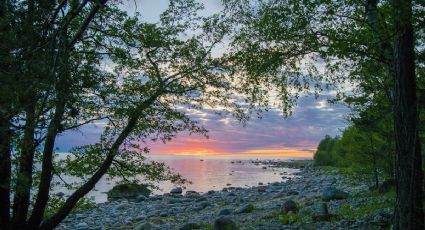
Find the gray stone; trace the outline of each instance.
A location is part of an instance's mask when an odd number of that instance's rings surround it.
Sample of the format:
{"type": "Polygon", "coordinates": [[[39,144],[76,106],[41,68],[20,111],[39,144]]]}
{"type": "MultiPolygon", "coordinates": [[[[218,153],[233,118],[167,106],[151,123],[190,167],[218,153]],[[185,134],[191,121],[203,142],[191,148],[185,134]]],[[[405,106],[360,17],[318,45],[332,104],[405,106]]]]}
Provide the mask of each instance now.
{"type": "Polygon", "coordinates": [[[334,187],[328,187],[324,189],[322,193],[322,199],[325,201],[335,200],[339,200],[348,198],[349,194],[345,192],[334,187]]]}
{"type": "Polygon", "coordinates": [[[239,213],[237,214],[244,213],[249,213],[253,211],[255,207],[254,206],[253,204],[246,204],[244,205],[236,210],[235,209],[235,213],[239,213]]]}
{"type": "Polygon", "coordinates": [[[221,216],[215,220],[213,224],[213,230],[237,230],[237,227],[235,222],[230,218],[223,216],[221,216]]]}
{"type": "Polygon", "coordinates": [[[62,192],[57,192],[59,193],[54,194],[59,197],[63,197],[65,194],[62,192]]]}
{"type": "Polygon", "coordinates": [[[143,195],[147,197],[151,194],[151,190],[147,188],[147,185],[133,184],[122,184],[114,186],[109,192],[108,190],[107,195],[108,201],[112,201],[122,199],[136,199],[139,195],[143,195]]]}
{"type": "Polygon", "coordinates": [[[295,190],[291,190],[287,192],[287,194],[288,196],[293,195],[298,195],[299,193],[299,192],[295,190]]]}
{"type": "Polygon", "coordinates": [[[170,192],[172,194],[181,194],[182,192],[182,188],[180,187],[175,187],[177,188],[173,188],[170,192]]]}
{"type": "Polygon", "coordinates": [[[149,230],[153,229],[153,225],[148,222],[145,222],[141,223],[134,228],[133,230],[149,230]]]}
{"type": "Polygon", "coordinates": [[[127,203],[120,203],[122,204],[118,204],[115,208],[115,210],[121,210],[130,208],[130,205],[127,203]]]}
{"type": "Polygon", "coordinates": [[[329,214],[327,204],[322,202],[318,210],[316,210],[316,212],[312,217],[313,221],[330,221],[331,219],[334,215],[329,214]]]}
{"type": "Polygon", "coordinates": [[[282,206],[281,210],[283,214],[288,214],[286,213],[291,212],[295,213],[298,212],[298,206],[296,202],[290,199],[290,200],[285,201],[282,206]]]}
{"type": "Polygon", "coordinates": [[[136,202],[140,202],[145,201],[149,198],[147,197],[146,196],[141,194],[142,195],[138,195],[135,200],[136,202]]]}
{"type": "Polygon", "coordinates": [[[75,224],[75,229],[78,230],[85,230],[89,229],[89,227],[87,223],[83,222],[81,223],[80,223],[76,225],[75,224]]]}
{"type": "Polygon", "coordinates": [[[226,215],[230,215],[233,211],[233,209],[227,208],[223,208],[225,209],[221,209],[218,213],[218,216],[226,215]]]}
{"type": "Polygon", "coordinates": [[[147,216],[142,214],[143,215],[139,215],[134,218],[134,221],[139,221],[143,220],[147,218],[147,216]]]}
{"type": "Polygon", "coordinates": [[[203,201],[199,203],[200,206],[204,208],[205,208],[211,205],[211,203],[207,201],[203,201]]]}

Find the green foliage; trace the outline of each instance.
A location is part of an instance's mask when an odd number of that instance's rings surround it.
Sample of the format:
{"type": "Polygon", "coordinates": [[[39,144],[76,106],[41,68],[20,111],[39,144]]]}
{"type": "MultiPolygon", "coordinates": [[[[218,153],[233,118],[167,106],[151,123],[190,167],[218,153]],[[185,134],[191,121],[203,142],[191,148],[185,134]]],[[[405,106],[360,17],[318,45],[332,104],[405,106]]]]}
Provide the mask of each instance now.
{"type": "MultiPolygon", "coordinates": [[[[55,214],[63,204],[65,202],[65,198],[56,196],[51,196],[49,200],[49,203],[46,210],[44,214],[44,218],[48,218],[55,214]]],[[[93,200],[85,198],[81,199],[80,199],[73,209],[73,212],[94,209],[96,206],[93,200]]]]}
{"type": "Polygon", "coordinates": [[[279,221],[284,224],[291,224],[296,222],[300,222],[302,221],[302,217],[297,213],[293,213],[291,212],[287,214],[282,214],[278,216],[279,221]]]}
{"type": "Polygon", "coordinates": [[[339,137],[337,137],[333,138],[327,135],[326,135],[324,139],[320,141],[319,145],[316,152],[314,156],[314,161],[315,165],[322,166],[332,166],[337,164],[338,160],[338,156],[335,151],[336,144],[339,139],[339,137]]]}
{"type": "Polygon", "coordinates": [[[333,138],[326,136],[320,143],[314,157],[314,161],[316,165],[327,166],[335,166],[343,168],[344,173],[349,175],[354,178],[365,180],[372,184],[376,184],[376,182],[383,178],[392,178],[394,174],[393,162],[395,151],[393,130],[391,113],[383,114],[389,105],[377,104],[373,104],[366,107],[357,108],[357,114],[351,117],[351,125],[343,131],[342,136],[333,138]]]}
{"type": "Polygon", "coordinates": [[[388,208],[393,208],[395,200],[395,191],[391,191],[385,194],[374,192],[369,192],[365,191],[358,195],[357,199],[361,198],[368,200],[364,204],[353,206],[349,204],[344,204],[336,211],[337,217],[355,221],[359,219],[363,219],[381,209],[388,208]]]}

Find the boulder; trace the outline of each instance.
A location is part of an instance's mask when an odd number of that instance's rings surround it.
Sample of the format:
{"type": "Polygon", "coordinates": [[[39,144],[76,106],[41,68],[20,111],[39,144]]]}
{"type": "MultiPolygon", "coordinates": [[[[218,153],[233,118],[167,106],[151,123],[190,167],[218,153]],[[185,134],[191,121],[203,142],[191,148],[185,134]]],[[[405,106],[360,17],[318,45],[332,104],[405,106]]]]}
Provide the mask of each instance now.
{"type": "Polygon", "coordinates": [[[283,214],[287,214],[289,212],[297,213],[298,211],[298,206],[296,202],[291,199],[286,201],[285,201],[282,206],[281,211],[283,214]]]}
{"type": "Polygon", "coordinates": [[[313,215],[312,217],[313,221],[330,221],[333,216],[334,215],[329,214],[327,204],[323,202],[313,215]]]}
{"type": "Polygon", "coordinates": [[[335,200],[347,199],[349,195],[348,193],[338,189],[334,187],[328,187],[324,189],[322,193],[322,200],[326,201],[335,200]]]}
{"type": "Polygon", "coordinates": [[[170,194],[181,194],[183,191],[181,187],[175,187],[177,188],[173,188],[170,192],[170,194]]]}
{"type": "Polygon", "coordinates": [[[151,194],[151,191],[152,190],[148,189],[147,185],[139,184],[121,184],[114,186],[111,190],[107,192],[107,197],[108,201],[112,201],[121,199],[136,200],[139,195],[143,195],[147,197],[151,194]]]}
{"type": "Polygon", "coordinates": [[[255,207],[254,206],[253,204],[246,204],[242,206],[236,210],[235,209],[235,213],[239,213],[237,214],[244,213],[249,213],[253,211],[255,207]]]}
{"type": "Polygon", "coordinates": [[[215,220],[213,224],[213,230],[237,230],[237,227],[235,222],[230,218],[223,216],[221,216],[215,220]]]}

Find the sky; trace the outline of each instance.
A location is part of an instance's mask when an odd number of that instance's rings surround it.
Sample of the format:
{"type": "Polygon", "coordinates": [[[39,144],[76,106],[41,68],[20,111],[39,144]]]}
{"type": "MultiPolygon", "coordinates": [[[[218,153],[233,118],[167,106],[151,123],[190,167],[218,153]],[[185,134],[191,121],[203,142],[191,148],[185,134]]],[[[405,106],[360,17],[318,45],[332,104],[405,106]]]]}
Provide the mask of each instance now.
{"type": "MultiPolygon", "coordinates": [[[[338,135],[347,125],[345,118],[350,110],[342,105],[329,104],[325,101],[330,95],[323,95],[316,99],[312,96],[304,96],[299,99],[291,117],[285,119],[276,109],[263,113],[261,119],[254,117],[244,126],[231,117],[221,117],[207,110],[189,115],[209,130],[208,139],[202,136],[190,136],[186,133],[181,133],[173,140],[165,144],[161,142],[147,142],[152,154],[164,154],[210,156],[218,155],[227,156],[247,156],[258,157],[262,156],[281,157],[311,157],[317,147],[320,140],[327,134],[333,136],[338,135]]],[[[64,133],[58,140],[56,146],[60,152],[66,152],[76,146],[96,143],[102,130],[102,126],[87,125],[76,131],[64,133]]],[[[137,11],[142,15],[143,20],[150,22],[156,22],[161,12],[166,8],[168,1],[164,0],[137,0],[124,2],[123,9],[127,10],[130,15],[137,11]]],[[[204,0],[205,9],[203,14],[207,15],[219,11],[221,7],[220,0],[204,0]]]]}

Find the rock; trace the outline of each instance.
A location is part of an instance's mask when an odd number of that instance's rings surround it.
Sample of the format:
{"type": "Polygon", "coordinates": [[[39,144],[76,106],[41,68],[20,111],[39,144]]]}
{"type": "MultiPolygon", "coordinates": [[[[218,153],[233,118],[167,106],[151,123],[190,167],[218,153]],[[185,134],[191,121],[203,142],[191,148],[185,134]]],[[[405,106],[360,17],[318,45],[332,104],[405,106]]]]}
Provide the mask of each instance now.
{"type": "Polygon", "coordinates": [[[255,207],[254,206],[253,204],[247,204],[245,205],[244,205],[236,210],[235,209],[235,213],[239,213],[237,214],[244,213],[249,213],[253,211],[255,207]]]}
{"type": "Polygon", "coordinates": [[[181,187],[175,187],[177,188],[173,188],[170,192],[170,194],[181,194],[183,192],[181,187]]]}
{"type": "Polygon", "coordinates": [[[201,229],[202,226],[200,224],[196,223],[186,223],[179,229],[182,230],[188,230],[197,229],[201,229]]]}
{"type": "Polygon", "coordinates": [[[211,203],[207,201],[203,201],[199,203],[199,207],[200,205],[203,209],[211,205],[211,203]]]}
{"type": "Polygon", "coordinates": [[[293,195],[298,195],[299,193],[299,192],[295,190],[291,190],[287,192],[287,194],[288,196],[293,195]]]}
{"type": "Polygon", "coordinates": [[[63,192],[59,192],[55,194],[57,197],[63,197],[65,194],[63,192]]]}
{"type": "Polygon", "coordinates": [[[80,223],[76,225],[75,224],[75,229],[78,230],[85,230],[89,229],[89,227],[87,223],[83,222],[81,223],[80,223]]]}
{"type": "Polygon", "coordinates": [[[121,210],[130,208],[130,205],[127,203],[120,203],[122,204],[118,204],[115,208],[115,210],[121,210]]]}
{"type": "Polygon", "coordinates": [[[198,192],[191,190],[187,191],[186,192],[187,197],[188,196],[192,196],[192,197],[196,196],[200,196],[200,194],[198,192]]]}
{"type": "Polygon", "coordinates": [[[334,215],[329,214],[327,205],[326,203],[322,203],[319,208],[316,212],[312,217],[313,221],[330,221],[331,219],[334,215]]]}
{"type": "Polygon", "coordinates": [[[107,192],[107,197],[108,201],[111,201],[121,199],[128,199],[132,200],[136,199],[139,195],[143,195],[147,197],[151,194],[151,190],[147,188],[147,185],[133,184],[122,184],[114,186],[110,191],[107,192]]]}
{"type": "Polygon", "coordinates": [[[292,212],[294,213],[298,212],[298,206],[296,202],[291,199],[286,201],[285,201],[282,206],[281,211],[283,214],[287,214],[288,212],[292,212]]]}
{"type": "Polygon", "coordinates": [[[325,201],[335,200],[339,200],[348,198],[349,194],[341,190],[337,189],[334,187],[328,187],[324,189],[322,193],[322,199],[325,201]]]}
{"type": "Polygon", "coordinates": [[[196,199],[196,203],[197,202],[207,201],[207,198],[205,197],[200,197],[196,199]]]}
{"type": "Polygon", "coordinates": [[[144,201],[148,199],[146,196],[141,194],[142,195],[136,196],[138,197],[134,200],[137,202],[141,202],[144,201]]]}
{"type": "Polygon", "coordinates": [[[143,214],[141,215],[136,216],[133,220],[136,221],[140,221],[146,219],[147,217],[147,216],[143,214]]]}
{"type": "Polygon", "coordinates": [[[154,226],[148,222],[145,222],[141,223],[134,228],[133,230],[149,230],[153,229],[154,226]]]}
{"type": "Polygon", "coordinates": [[[230,218],[223,216],[221,216],[214,221],[213,226],[213,230],[237,230],[237,227],[235,222],[230,218]]]}
{"type": "Polygon", "coordinates": [[[223,209],[222,209],[218,212],[218,216],[226,215],[230,215],[233,211],[233,209],[227,208],[223,209]]]}
{"type": "Polygon", "coordinates": [[[258,185],[263,185],[263,183],[261,182],[259,182],[258,185]]]}
{"type": "Polygon", "coordinates": [[[215,193],[215,191],[214,190],[210,190],[206,193],[209,195],[211,195],[215,193]]]}

